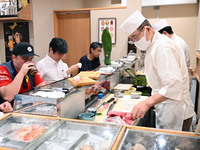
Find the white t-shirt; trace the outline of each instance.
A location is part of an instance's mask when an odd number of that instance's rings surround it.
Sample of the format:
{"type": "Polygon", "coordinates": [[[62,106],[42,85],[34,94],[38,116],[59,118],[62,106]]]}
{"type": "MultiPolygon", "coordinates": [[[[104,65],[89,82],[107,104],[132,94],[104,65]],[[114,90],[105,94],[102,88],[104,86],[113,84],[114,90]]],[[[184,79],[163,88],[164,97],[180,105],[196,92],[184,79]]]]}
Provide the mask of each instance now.
{"type": "Polygon", "coordinates": [[[61,60],[58,62],[57,62],[54,60],[48,55],[45,56],[47,57],[45,57],[36,64],[36,66],[39,71],[41,76],[44,80],[46,82],[52,82],[57,81],[63,79],[68,76],[67,75],[66,72],[68,68],[68,65],[61,60]]]}

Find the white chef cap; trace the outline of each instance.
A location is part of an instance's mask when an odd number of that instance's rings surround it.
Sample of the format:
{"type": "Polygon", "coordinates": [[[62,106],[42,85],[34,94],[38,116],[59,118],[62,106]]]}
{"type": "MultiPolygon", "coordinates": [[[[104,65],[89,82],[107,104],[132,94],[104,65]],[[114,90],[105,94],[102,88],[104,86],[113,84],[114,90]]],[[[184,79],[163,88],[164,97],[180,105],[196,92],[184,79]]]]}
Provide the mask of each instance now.
{"type": "Polygon", "coordinates": [[[153,29],[159,31],[164,28],[168,26],[169,26],[166,20],[164,19],[157,21],[153,26],[152,24],[153,29]]]}
{"type": "Polygon", "coordinates": [[[120,29],[124,32],[129,35],[133,33],[145,20],[145,17],[137,10],[130,16],[120,25],[120,29]]]}

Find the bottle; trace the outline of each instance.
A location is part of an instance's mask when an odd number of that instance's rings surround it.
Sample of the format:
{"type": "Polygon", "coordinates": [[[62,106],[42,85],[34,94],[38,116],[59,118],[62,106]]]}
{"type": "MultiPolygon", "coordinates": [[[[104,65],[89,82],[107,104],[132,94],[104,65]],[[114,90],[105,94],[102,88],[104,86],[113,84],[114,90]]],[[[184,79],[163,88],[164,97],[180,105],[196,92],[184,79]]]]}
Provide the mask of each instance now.
{"type": "Polygon", "coordinates": [[[98,102],[97,102],[99,106],[102,102],[103,100],[103,93],[99,93],[98,96],[98,102]]]}
{"type": "Polygon", "coordinates": [[[12,51],[14,47],[13,38],[11,35],[9,36],[8,37],[9,41],[8,42],[9,50],[12,51]]]}
{"type": "MultiPolygon", "coordinates": [[[[103,93],[100,93],[99,92],[98,97],[97,107],[102,104],[103,100],[103,93]]],[[[97,111],[101,112],[103,110],[103,106],[100,107],[100,109],[99,107],[97,111]]]]}

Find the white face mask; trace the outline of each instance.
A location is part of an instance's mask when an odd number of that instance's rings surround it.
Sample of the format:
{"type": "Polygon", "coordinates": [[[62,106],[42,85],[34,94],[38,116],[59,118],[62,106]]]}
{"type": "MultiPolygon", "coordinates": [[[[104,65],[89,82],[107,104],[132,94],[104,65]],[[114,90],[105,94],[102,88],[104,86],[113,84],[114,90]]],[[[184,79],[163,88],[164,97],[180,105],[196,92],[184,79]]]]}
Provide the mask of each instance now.
{"type": "Polygon", "coordinates": [[[150,40],[148,41],[146,41],[146,29],[145,27],[144,35],[139,41],[135,42],[134,43],[136,47],[143,51],[146,51],[149,46],[151,42],[150,40]]]}

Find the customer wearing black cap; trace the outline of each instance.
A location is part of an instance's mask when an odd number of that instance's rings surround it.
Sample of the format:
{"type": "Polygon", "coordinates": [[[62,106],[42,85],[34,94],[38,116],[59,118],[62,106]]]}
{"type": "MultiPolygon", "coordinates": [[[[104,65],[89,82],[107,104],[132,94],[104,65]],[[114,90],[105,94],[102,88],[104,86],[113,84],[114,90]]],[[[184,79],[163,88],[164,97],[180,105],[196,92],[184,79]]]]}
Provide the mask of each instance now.
{"type": "Polygon", "coordinates": [[[27,43],[20,43],[16,44],[13,50],[12,60],[8,62],[4,63],[0,65],[0,104],[6,101],[11,102],[12,105],[15,94],[22,93],[27,91],[33,89],[33,87],[37,87],[41,86],[45,84],[38,71],[35,75],[30,75],[28,71],[31,69],[35,68],[35,65],[32,60],[34,56],[39,56],[34,53],[34,51],[33,46],[27,43]]]}
{"type": "Polygon", "coordinates": [[[64,39],[60,38],[53,38],[50,43],[49,46],[49,53],[43,59],[39,61],[36,65],[42,77],[46,83],[48,83],[56,81],[69,77],[70,74],[77,74],[78,72],[78,65],[72,65],[72,66],[68,68],[68,65],[62,61],[68,51],[68,47],[67,43],[64,39]]]}

